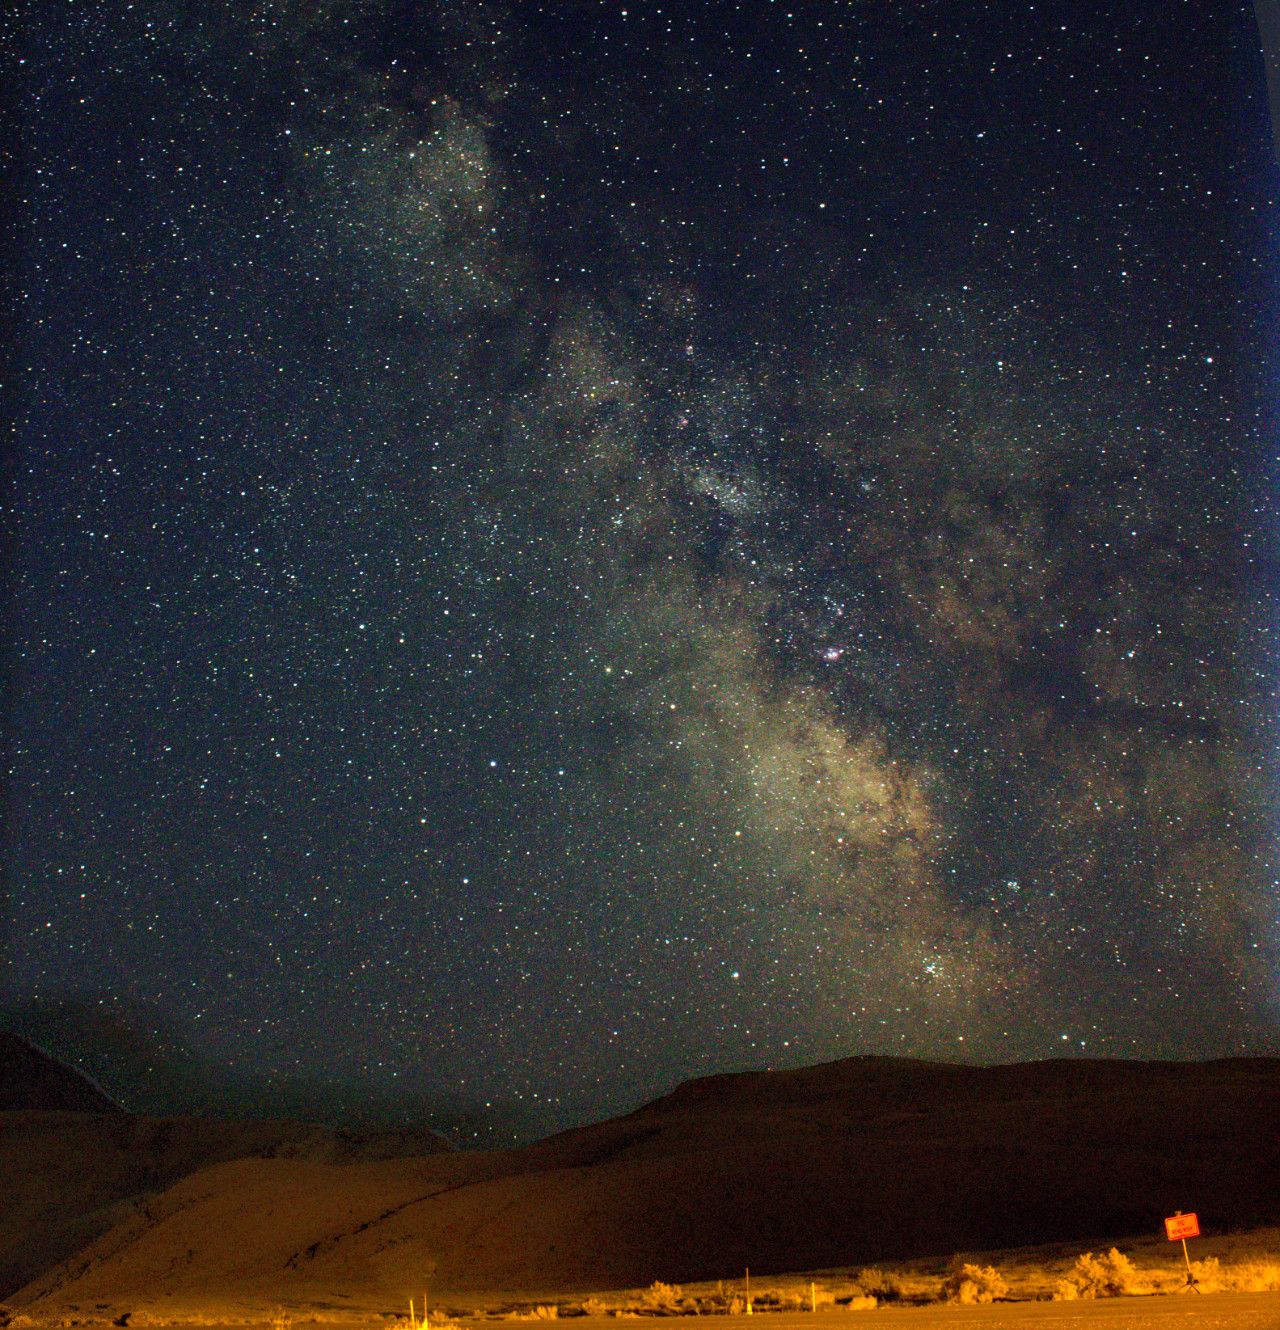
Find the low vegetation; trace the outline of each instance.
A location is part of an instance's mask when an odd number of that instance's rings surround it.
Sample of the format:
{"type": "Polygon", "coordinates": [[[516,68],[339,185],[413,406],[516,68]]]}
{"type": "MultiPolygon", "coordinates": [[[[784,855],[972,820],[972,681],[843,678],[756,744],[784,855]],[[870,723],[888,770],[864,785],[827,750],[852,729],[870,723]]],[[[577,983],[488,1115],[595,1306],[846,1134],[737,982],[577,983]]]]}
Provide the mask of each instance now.
{"type": "Polygon", "coordinates": [[[905,1288],[903,1279],[899,1276],[876,1267],[867,1267],[859,1270],[855,1277],[855,1283],[863,1295],[872,1297],[885,1302],[897,1302],[903,1298],[905,1288]]]}
{"type": "Polygon", "coordinates": [[[1008,1283],[993,1266],[982,1266],[967,1262],[959,1262],[942,1283],[941,1292],[945,1300],[966,1304],[976,1304],[989,1303],[1004,1297],[1009,1291],[1008,1283]]]}
{"type": "Polygon", "coordinates": [[[1198,1287],[1205,1293],[1221,1291],[1252,1292],[1267,1292],[1280,1291],[1280,1259],[1246,1261],[1224,1266],[1216,1256],[1192,1263],[1192,1273],[1198,1287]]]}
{"type": "MultiPolygon", "coordinates": [[[[980,1304],[1004,1300],[1029,1301],[1108,1298],[1175,1293],[1186,1284],[1187,1272],[1179,1247],[1154,1236],[1094,1251],[1066,1244],[993,1253],[965,1253],[946,1258],[830,1270],[750,1282],[750,1301],[752,1314],[817,1310],[867,1310],[882,1305],[915,1306],[939,1303],[980,1304]]],[[[741,1314],[747,1310],[746,1279],[687,1285],[656,1281],[646,1288],[602,1294],[552,1305],[530,1304],[489,1309],[480,1316],[525,1320],[586,1317],[639,1318],[741,1314]]],[[[1203,1294],[1225,1291],[1280,1291],[1280,1228],[1195,1240],[1201,1255],[1191,1263],[1191,1274],[1203,1294]]]]}
{"type": "MultiPolygon", "coordinates": [[[[881,1305],[920,1306],[948,1301],[956,1304],[1102,1298],[1175,1293],[1186,1285],[1188,1271],[1179,1248],[1152,1237],[1092,1252],[1068,1244],[901,1262],[890,1266],[851,1267],[750,1280],[750,1310],[754,1315],[815,1310],[861,1312],[881,1305]]],[[[658,1280],[644,1288],[502,1304],[435,1302],[427,1315],[425,1296],[383,1313],[382,1322],[393,1330],[460,1330],[461,1322],[573,1320],[586,1317],[623,1319],[739,1315],[748,1311],[748,1285],[745,1279],[682,1285],[658,1280]]],[[[1196,1240],[1190,1273],[1201,1293],[1280,1291],[1280,1228],[1196,1240]]],[[[314,1308],[278,1308],[263,1312],[262,1330],[294,1330],[317,1321],[314,1308]]],[[[52,1330],[50,1322],[39,1322],[13,1308],[0,1307],[0,1330],[52,1330]]],[[[112,1308],[99,1324],[155,1326],[157,1320],[112,1308]]],[[[206,1327],[217,1322],[202,1317],[188,1323],[206,1327]]]]}
{"type": "MultiPolygon", "coordinates": [[[[1170,1268],[1166,1265],[1141,1266],[1114,1247],[1103,1256],[1086,1253],[1078,1257],[1071,1271],[1056,1282],[1053,1295],[1058,1300],[1149,1295],[1176,1291],[1189,1283],[1186,1266],[1170,1268]]],[[[1254,1259],[1225,1264],[1215,1255],[1190,1263],[1190,1281],[1202,1293],[1227,1292],[1260,1292],[1280,1290],[1280,1260],[1274,1258],[1254,1259]]]]}
{"type": "Polygon", "coordinates": [[[1113,1246],[1104,1256],[1095,1256],[1091,1251],[1080,1255],[1070,1273],[1055,1283],[1054,1300],[1090,1299],[1155,1292],[1150,1280],[1139,1275],[1131,1260],[1113,1246]]]}

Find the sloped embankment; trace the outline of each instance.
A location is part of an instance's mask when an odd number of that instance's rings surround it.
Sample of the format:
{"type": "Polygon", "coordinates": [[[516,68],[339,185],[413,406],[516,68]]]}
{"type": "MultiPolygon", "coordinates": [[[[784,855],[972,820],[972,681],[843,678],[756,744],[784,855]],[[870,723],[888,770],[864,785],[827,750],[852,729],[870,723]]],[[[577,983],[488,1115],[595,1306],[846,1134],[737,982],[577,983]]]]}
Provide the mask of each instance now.
{"type": "Polygon", "coordinates": [[[986,1068],[886,1059],[854,1059],[798,1071],[743,1074],[693,1082],[626,1117],[560,1135],[521,1150],[345,1165],[276,1158],[223,1163],[187,1177],[69,1263],[23,1290],[19,1302],[132,1304],[160,1293],[177,1301],[344,1299],[346,1305],[398,1307],[404,1293],[427,1282],[441,1292],[561,1291],[712,1278],[750,1268],[764,1273],[960,1250],[1147,1232],[1172,1210],[1197,1208],[1205,1225],[1253,1225],[1280,1220],[1280,1060],[1256,1059],[1191,1064],[1066,1061],[986,1068]]]}

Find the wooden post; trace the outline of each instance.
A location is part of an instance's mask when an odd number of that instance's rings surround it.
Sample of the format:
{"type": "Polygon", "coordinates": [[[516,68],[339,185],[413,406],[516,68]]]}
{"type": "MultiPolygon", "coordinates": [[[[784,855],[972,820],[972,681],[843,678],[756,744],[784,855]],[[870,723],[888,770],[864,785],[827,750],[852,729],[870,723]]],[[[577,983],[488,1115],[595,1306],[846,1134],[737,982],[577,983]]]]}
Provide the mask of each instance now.
{"type": "Polygon", "coordinates": [[[811,1301],[811,1312],[816,1313],[817,1308],[816,1303],[816,1286],[814,1281],[811,1281],[810,1287],[811,1301]]]}
{"type": "Polygon", "coordinates": [[[752,1315],[752,1307],[750,1291],[750,1282],[749,1267],[747,1267],[745,1273],[745,1314],[749,1316],[752,1315]]]}

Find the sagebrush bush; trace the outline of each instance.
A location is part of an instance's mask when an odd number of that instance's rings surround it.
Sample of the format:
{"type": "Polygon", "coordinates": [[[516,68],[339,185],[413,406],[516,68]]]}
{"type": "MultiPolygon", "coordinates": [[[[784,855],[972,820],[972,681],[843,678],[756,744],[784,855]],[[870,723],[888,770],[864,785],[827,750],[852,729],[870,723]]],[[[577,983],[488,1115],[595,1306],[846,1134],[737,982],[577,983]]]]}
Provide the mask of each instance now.
{"type": "Polygon", "coordinates": [[[1219,1291],[1227,1287],[1220,1261],[1217,1257],[1208,1257],[1203,1260],[1191,1262],[1191,1273],[1196,1286],[1206,1293],[1219,1291]]]}
{"type": "Polygon", "coordinates": [[[1118,1296],[1145,1291],[1145,1285],[1129,1259],[1114,1247],[1104,1255],[1096,1256],[1092,1253],[1085,1253],[1078,1257],[1074,1267],[1065,1279],[1058,1281],[1054,1296],[1056,1300],[1118,1296]]]}
{"type": "Polygon", "coordinates": [[[1008,1283],[993,1266],[984,1267],[969,1263],[958,1263],[942,1283],[942,1295],[948,1301],[966,1304],[990,1303],[1008,1293],[1008,1283]]]}
{"type": "Polygon", "coordinates": [[[808,1289],[797,1289],[763,1288],[752,1295],[752,1303],[755,1308],[773,1311],[791,1311],[808,1310],[810,1303],[808,1289]]]}
{"type": "Polygon", "coordinates": [[[1191,1271],[1198,1287],[1204,1292],[1230,1291],[1243,1292],[1264,1292],[1280,1290],[1280,1263],[1267,1259],[1243,1262],[1225,1266],[1215,1256],[1191,1262],[1191,1271]]]}
{"type": "Polygon", "coordinates": [[[901,1299],[903,1292],[903,1283],[898,1276],[875,1267],[868,1267],[859,1271],[855,1277],[854,1281],[863,1294],[869,1295],[881,1301],[895,1301],[901,1299]]]}
{"type": "Polygon", "coordinates": [[[656,1281],[642,1294],[641,1305],[644,1309],[671,1314],[678,1311],[684,1295],[681,1286],[668,1284],[661,1281],[656,1281]]]}
{"type": "Polygon", "coordinates": [[[1280,1262],[1273,1259],[1267,1259],[1242,1263],[1230,1268],[1228,1276],[1230,1281],[1228,1286],[1234,1290],[1246,1292],[1261,1292],[1280,1291],[1280,1262]]]}

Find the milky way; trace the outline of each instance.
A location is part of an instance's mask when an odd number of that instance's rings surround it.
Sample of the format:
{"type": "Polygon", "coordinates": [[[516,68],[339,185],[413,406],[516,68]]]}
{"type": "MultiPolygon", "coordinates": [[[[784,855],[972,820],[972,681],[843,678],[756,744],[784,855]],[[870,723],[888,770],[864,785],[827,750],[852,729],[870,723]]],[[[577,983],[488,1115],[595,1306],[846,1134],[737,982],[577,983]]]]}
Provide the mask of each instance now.
{"type": "Polygon", "coordinates": [[[9,1003],[123,1004],[169,1022],[205,1057],[243,1068],[549,1102],[548,1122],[571,1120],[571,1102],[615,1109],[691,1074],[880,1052],[987,1062],[1060,1055],[1207,1056],[1280,1049],[1274,747],[1276,528],[1271,402],[1276,184],[1257,35],[1248,5],[692,5],[167,4],[32,5],[24,43],[24,237],[19,354],[28,392],[18,458],[9,1003]]]}

